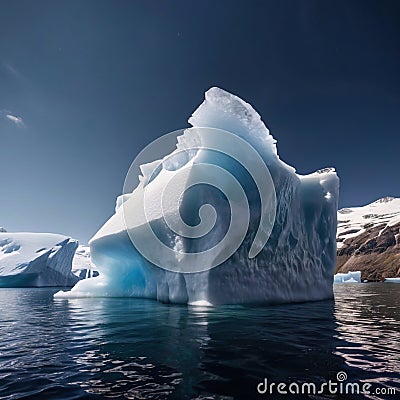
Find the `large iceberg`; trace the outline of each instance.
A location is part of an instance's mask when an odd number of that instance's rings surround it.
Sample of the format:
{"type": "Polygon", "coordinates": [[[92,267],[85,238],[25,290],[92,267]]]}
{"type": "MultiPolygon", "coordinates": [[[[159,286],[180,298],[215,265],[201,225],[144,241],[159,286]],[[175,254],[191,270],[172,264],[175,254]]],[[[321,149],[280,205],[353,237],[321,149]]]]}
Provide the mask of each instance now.
{"type": "Polygon", "coordinates": [[[205,93],[205,100],[188,120],[192,126],[179,136],[176,151],[160,160],[149,159],[147,164],[141,167],[140,181],[136,189],[118,198],[115,213],[90,241],[91,257],[100,272],[98,277],[82,280],[69,292],[59,292],[55,297],[124,296],[151,298],[166,302],[196,304],[275,303],[319,300],[333,298],[333,277],[336,258],[336,241],[337,207],[339,180],[333,168],[326,168],[305,176],[296,175],[295,169],[279,159],[275,141],[258,114],[250,105],[239,98],[219,88],[212,88],[205,93]]]}
{"type": "Polygon", "coordinates": [[[4,231],[0,233],[0,287],[32,287],[55,286],[72,286],[79,280],[71,271],[73,257],[78,245],[78,241],[62,235],[46,233],[27,233],[19,232],[17,233],[4,231]]]}

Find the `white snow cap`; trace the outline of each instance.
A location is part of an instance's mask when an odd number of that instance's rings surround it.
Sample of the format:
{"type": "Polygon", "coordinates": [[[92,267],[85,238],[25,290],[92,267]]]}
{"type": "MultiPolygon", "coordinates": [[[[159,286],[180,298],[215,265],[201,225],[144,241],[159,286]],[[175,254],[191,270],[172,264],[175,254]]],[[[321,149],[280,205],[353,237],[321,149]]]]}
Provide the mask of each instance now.
{"type": "Polygon", "coordinates": [[[379,199],[365,206],[357,207],[345,208],[338,210],[338,223],[337,236],[340,241],[338,244],[338,248],[343,246],[342,242],[347,239],[355,237],[365,232],[367,228],[379,225],[382,225],[381,232],[388,226],[392,226],[396,224],[400,223],[400,198],[397,198],[388,196],[379,199]]]}
{"type": "Polygon", "coordinates": [[[259,115],[251,105],[237,96],[217,87],[211,87],[205,94],[205,99],[201,105],[194,111],[188,122],[195,127],[210,127],[233,132],[242,137],[253,138],[263,142],[268,142],[271,150],[275,155],[277,154],[276,141],[272,136],[259,115]]]}

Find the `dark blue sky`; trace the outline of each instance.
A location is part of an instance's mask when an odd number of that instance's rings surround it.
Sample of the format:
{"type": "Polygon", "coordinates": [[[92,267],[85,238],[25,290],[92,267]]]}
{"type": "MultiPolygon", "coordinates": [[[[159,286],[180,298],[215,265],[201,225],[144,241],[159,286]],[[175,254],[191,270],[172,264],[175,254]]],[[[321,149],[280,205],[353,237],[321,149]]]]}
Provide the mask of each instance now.
{"type": "Polygon", "coordinates": [[[0,0],[0,7],[0,225],[10,230],[50,231],[67,234],[86,242],[113,212],[115,198],[122,190],[125,175],[132,161],[141,148],[162,134],[187,126],[187,119],[203,98],[203,92],[212,86],[219,86],[240,96],[252,104],[262,116],[277,140],[280,157],[304,174],[326,166],[335,166],[341,179],[341,206],[361,205],[386,195],[400,196],[399,173],[400,129],[400,3],[395,1],[306,1],[70,1],[28,1],[0,0]]]}

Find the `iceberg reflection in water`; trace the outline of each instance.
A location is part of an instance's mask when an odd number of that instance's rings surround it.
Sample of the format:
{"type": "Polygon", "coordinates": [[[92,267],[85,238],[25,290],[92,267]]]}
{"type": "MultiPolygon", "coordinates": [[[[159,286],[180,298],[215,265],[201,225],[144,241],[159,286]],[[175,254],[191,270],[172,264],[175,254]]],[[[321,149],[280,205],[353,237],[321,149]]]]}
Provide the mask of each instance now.
{"type": "Polygon", "coordinates": [[[400,389],[400,348],[398,342],[400,319],[398,308],[400,296],[396,285],[378,284],[353,285],[349,284],[335,286],[336,300],[264,307],[240,306],[227,306],[212,308],[161,304],[152,300],[111,298],[55,300],[52,296],[55,290],[45,289],[0,289],[0,302],[5,305],[0,316],[0,394],[6,398],[18,398],[29,395],[49,399],[104,398],[161,399],[223,398],[248,399],[257,398],[256,387],[265,377],[274,382],[321,382],[334,378],[339,371],[345,371],[349,381],[364,381],[376,385],[400,389]]]}

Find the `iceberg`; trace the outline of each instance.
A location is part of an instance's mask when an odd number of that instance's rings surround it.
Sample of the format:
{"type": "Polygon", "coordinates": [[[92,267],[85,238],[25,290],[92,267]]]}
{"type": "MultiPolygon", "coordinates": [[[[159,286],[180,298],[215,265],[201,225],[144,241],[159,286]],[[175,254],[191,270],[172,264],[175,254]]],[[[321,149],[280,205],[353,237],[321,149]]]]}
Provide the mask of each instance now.
{"type": "Polygon", "coordinates": [[[105,296],[150,298],[165,302],[208,305],[227,304],[300,302],[333,298],[333,278],[336,259],[336,238],[339,180],[333,168],[325,168],[304,176],[297,174],[294,168],[280,160],[274,139],[256,111],[241,98],[215,87],[206,92],[205,99],[189,120],[192,127],[185,129],[177,139],[176,150],[158,161],[151,157],[151,151],[145,164],[141,165],[138,186],[127,190],[117,200],[115,214],[102,226],[89,243],[92,260],[100,272],[99,276],[79,281],[71,291],[57,293],[54,297],[63,298],[105,296]]]}
{"type": "Polygon", "coordinates": [[[90,248],[85,245],[79,245],[75,252],[75,254],[72,263],[72,273],[80,279],[86,279],[98,276],[99,273],[94,265],[91,261],[90,256],[90,248]]]}
{"type": "Polygon", "coordinates": [[[398,278],[385,278],[385,281],[383,282],[392,283],[400,283],[400,277],[396,277],[398,278]]]}
{"type": "Polygon", "coordinates": [[[350,271],[347,273],[338,273],[334,275],[334,283],[361,283],[361,271],[350,271]]]}
{"type": "Polygon", "coordinates": [[[62,235],[46,233],[11,233],[3,230],[0,234],[0,287],[33,287],[56,286],[73,286],[79,279],[71,272],[72,262],[76,248],[78,247],[78,242],[68,237],[62,235]]]}

